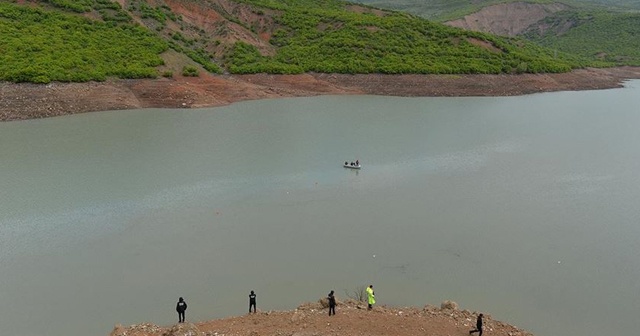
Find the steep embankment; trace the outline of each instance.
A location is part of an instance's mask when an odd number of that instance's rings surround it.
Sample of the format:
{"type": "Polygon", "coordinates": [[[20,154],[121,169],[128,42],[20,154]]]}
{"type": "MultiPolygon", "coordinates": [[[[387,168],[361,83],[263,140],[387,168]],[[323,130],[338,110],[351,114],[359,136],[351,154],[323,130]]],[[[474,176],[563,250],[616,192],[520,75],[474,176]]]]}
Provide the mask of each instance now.
{"type": "Polygon", "coordinates": [[[636,66],[640,66],[640,12],[618,13],[597,11],[593,12],[561,12],[553,16],[549,17],[530,27],[527,31],[523,32],[523,36],[541,45],[558,50],[572,53],[603,62],[636,66]]]}
{"type": "Polygon", "coordinates": [[[588,61],[590,66],[603,67],[626,65],[631,67],[640,65],[640,20],[640,2],[629,0],[546,0],[488,0],[458,1],[436,0],[427,2],[416,0],[391,1],[387,0],[356,0],[364,3],[411,12],[423,17],[434,18],[449,25],[477,31],[526,39],[544,47],[560,52],[577,55],[588,61]]]}
{"type": "Polygon", "coordinates": [[[507,36],[520,36],[543,46],[559,51],[575,54],[591,60],[593,65],[599,64],[604,66],[621,65],[639,66],[640,62],[640,13],[632,11],[607,11],[590,7],[571,7],[558,3],[540,4],[536,3],[515,2],[489,6],[460,19],[446,22],[450,25],[473,30],[507,36]]]}
{"type": "MultiPolygon", "coordinates": [[[[457,310],[456,306],[446,305],[447,308],[438,308],[431,306],[420,308],[407,307],[403,308],[377,307],[369,312],[364,304],[353,301],[338,303],[335,316],[328,316],[327,310],[319,303],[304,304],[293,311],[273,311],[204,322],[179,324],[163,327],[148,323],[126,327],[116,326],[110,336],[212,336],[216,335],[239,336],[279,335],[284,336],[326,336],[330,335],[351,336],[371,335],[384,336],[416,336],[468,335],[469,330],[474,329],[477,313],[464,310],[457,310]]],[[[496,320],[484,313],[484,332],[494,336],[532,336],[529,332],[496,320]]]]}
{"type": "Polygon", "coordinates": [[[625,79],[640,78],[640,68],[610,68],[606,69],[581,69],[568,73],[548,74],[494,75],[398,75],[364,74],[359,75],[331,74],[272,75],[262,74],[224,76],[203,74],[199,77],[187,77],[177,76],[172,79],[142,80],[111,80],[104,82],[76,83],[52,83],[48,85],[0,83],[0,120],[4,121],[51,117],[84,112],[155,107],[196,107],[219,106],[245,100],[269,98],[310,96],[326,94],[364,94],[410,96],[508,96],[539,92],[612,88],[621,86],[625,79]]]}
{"type": "Polygon", "coordinates": [[[516,2],[493,5],[483,8],[477,12],[463,17],[459,19],[446,22],[448,25],[470,30],[485,32],[505,36],[516,36],[526,30],[531,26],[555,13],[570,8],[566,5],[561,3],[547,3],[543,4],[539,3],[516,2]]]}
{"type": "MultiPolygon", "coordinates": [[[[353,0],[356,2],[364,4],[394,10],[403,11],[426,18],[436,20],[440,22],[454,20],[466,15],[476,12],[485,7],[502,3],[518,2],[539,3],[552,3],[552,0],[447,0],[431,0],[427,1],[421,0],[353,0]]],[[[558,0],[557,3],[562,3],[578,9],[600,9],[615,10],[619,11],[624,10],[640,10],[640,2],[636,0],[558,0]]]]}

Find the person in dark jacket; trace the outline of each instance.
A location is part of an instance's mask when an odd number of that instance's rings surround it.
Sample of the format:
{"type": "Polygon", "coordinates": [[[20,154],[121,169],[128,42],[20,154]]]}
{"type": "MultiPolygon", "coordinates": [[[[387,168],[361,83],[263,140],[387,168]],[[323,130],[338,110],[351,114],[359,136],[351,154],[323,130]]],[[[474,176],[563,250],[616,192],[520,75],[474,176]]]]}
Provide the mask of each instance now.
{"type": "Polygon", "coordinates": [[[328,295],[327,300],[328,298],[329,308],[329,316],[334,315],[335,315],[336,298],[335,298],[333,289],[328,295]]]}
{"type": "Polygon", "coordinates": [[[178,312],[179,318],[179,323],[184,323],[185,321],[185,312],[187,308],[187,304],[186,303],[182,297],[180,297],[178,302],[176,306],[176,311],[178,312]]]}
{"type": "Polygon", "coordinates": [[[251,310],[253,306],[253,312],[256,313],[256,295],[253,290],[250,292],[249,299],[249,313],[251,313],[251,310]]]}
{"type": "Polygon", "coordinates": [[[468,331],[470,335],[476,332],[479,332],[479,336],[482,336],[483,332],[483,314],[479,314],[477,318],[476,327],[476,329],[468,331]]]}

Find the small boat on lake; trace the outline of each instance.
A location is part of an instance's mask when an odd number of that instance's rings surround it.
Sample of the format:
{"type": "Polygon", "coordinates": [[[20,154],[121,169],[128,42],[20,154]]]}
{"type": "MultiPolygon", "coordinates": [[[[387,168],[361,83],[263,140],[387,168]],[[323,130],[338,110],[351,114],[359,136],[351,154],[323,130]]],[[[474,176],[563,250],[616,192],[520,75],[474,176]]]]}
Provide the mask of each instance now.
{"type": "Polygon", "coordinates": [[[354,169],[361,169],[361,165],[360,164],[356,165],[355,164],[351,165],[352,164],[345,164],[347,163],[343,164],[344,169],[345,168],[354,169]]]}

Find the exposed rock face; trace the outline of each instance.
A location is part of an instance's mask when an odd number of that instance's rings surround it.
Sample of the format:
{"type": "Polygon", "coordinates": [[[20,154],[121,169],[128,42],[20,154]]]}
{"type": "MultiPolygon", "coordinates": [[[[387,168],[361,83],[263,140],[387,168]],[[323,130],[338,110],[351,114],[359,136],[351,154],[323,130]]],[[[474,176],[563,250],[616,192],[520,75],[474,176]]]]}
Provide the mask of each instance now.
{"type": "Polygon", "coordinates": [[[169,30],[180,33],[191,38],[202,39],[213,36],[222,44],[207,45],[206,49],[220,58],[225,48],[238,41],[242,41],[255,46],[263,55],[273,55],[275,49],[269,42],[271,31],[277,27],[272,20],[275,11],[263,9],[271,15],[259,15],[248,5],[227,0],[191,1],[187,2],[179,0],[164,0],[165,4],[170,7],[171,11],[181,16],[183,22],[187,24],[187,30],[180,26],[168,26],[169,30]],[[230,21],[229,17],[235,17],[246,26],[230,21]],[[254,27],[258,33],[253,32],[244,26],[254,27]]]}
{"type": "Polygon", "coordinates": [[[568,17],[558,17],[553,20],[542,20],[531,26],[529,28],[522,32],[525,36],[529,35],[534,36],[543,36],[549,32],[557,36],[560,36],[566,33],[571,29],[577,26],[578,22],[577,19],[568,17]]]}
{"type": "Polygon", "coordinates": [[[569,8],[567,5],[559,3],[543,4],[538,4],[521,2],[500,4],[482,8],[480,11],[466,16],[461,19],[446,22],[447,25],[458,27],[469,30],[485,32],[506,36],[514,36],[519,34],[539,21],[555,13],[569,8]]]}

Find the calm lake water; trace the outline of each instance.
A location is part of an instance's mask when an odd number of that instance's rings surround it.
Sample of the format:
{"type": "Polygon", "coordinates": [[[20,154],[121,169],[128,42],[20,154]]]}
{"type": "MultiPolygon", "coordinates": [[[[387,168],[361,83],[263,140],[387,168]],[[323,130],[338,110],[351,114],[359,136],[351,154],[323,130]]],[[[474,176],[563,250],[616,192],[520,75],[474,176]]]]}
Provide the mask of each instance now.
{"type": "Polygon", "coordinates": [[[315,301],[333,288],[340,297],[359,286],[373,283],[379,304],[420,306],[452,299],[464,309],[481,311],[542,336],[627,335],[636,334],[640,294],[640,82],[634,81],[623,89],[583,92],[563,92],[504,98],[402,98],[367,96],[317,97],[246,102],[215,109],[118,111],[0,124],[0,324],[5,335],[34,336],[65,336],[108,335],[115,323],[132,324],[146,321],[166,325],[176,322],[175,303],[180,295],[188,301],[187,321],[244,314],[250,289],[257,292],[259,310],[292,309],[304,301],[315,301]],[[343,169],[341,163],[358,158],[364,166],[360,172],[343,169]]]}

